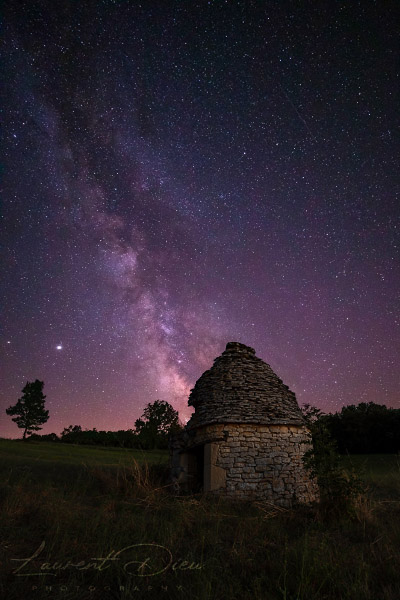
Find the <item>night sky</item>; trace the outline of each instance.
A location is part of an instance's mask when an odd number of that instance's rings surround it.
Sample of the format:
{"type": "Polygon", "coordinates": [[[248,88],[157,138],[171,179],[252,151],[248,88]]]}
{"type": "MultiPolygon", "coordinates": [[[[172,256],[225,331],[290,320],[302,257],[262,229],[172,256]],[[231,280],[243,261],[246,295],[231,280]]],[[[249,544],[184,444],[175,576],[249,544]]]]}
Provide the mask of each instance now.
{"type": "Polygon", "coordinates": [[[16,402],[26,381],[43,380],[50,419],[41,432],[59,432],[70,424],[107,429],[131,429],[147,403],[167,399],[186,420],[192,411],[187,406],[188,391],[230,340],[250,344],[296,394],[299,403],[311,403],[330,413],[347,404],[372,401],[399,408],[399,203],[396,199],[397,26],[394,2],[224,1],[158,1],[7,1],[4,12],[5,126],[2,227],[0,436],[21,437],[4,408],[16,402]]]}

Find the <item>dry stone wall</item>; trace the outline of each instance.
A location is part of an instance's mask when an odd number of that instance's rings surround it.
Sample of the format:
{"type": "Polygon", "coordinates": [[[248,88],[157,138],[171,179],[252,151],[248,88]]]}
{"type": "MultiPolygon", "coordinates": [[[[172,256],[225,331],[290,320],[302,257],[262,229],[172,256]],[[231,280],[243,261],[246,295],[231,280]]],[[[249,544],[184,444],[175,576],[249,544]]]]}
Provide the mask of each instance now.
{"type": "Polygon", "coordinates": [[[248,498],[261,498],[282,506],[290,506],[295,502],[310,503],[318,498],[318,489],[316,484],[310,477],[303,464],[302,458],[305,452],[310,446],[310,438],[308,430],[304,427],[293,426],[236,424],[229,423],[224,425],[218,424],[206,426],[198,429],[194,440],[196,444],[211,442],[218,446],[213,453],[215,467],[224,469],[226,473],[226,488],[213,491],[233,497],[248,498]]]}

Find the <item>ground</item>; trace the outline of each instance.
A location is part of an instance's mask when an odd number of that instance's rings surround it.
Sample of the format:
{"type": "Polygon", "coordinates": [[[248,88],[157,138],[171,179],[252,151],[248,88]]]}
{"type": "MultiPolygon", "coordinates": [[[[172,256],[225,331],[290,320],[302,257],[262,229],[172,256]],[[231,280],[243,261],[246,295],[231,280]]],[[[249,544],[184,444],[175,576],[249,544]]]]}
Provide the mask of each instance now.
{"type": "Polygon", "coordinates": [[[174,497],[166,486],[167,453],[160,451],[151,452],[0,440],[0,548],[1,558],[0,595],[8,600],[34,599],[97,600],[141,598],[217,600],[222,599],[303,600],[397,600],[400,596],[400,457],[389,455],[344,457],[347,469],[354,468],[368,485],[368,493],[361,498],[354,514],[326,520],[316,508],[278,509],[262,503],[238,503],[200,496],[174,497]]]}

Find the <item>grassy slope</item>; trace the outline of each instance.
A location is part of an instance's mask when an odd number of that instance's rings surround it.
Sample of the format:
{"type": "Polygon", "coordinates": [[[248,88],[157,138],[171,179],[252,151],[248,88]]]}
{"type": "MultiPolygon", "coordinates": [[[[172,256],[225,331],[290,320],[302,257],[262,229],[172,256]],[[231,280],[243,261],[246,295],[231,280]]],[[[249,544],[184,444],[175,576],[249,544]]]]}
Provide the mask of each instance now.
{"type": "Polygon", "coordinates": [[[152,463],[165,462],[168,460],[167,452],[160,450],[146,451],[116,448],[112,447],[106,448],[95,446],[87,446],[57,443],[39,442],[25,442],[18,440],[0,440],[0,460],[4,458],[32,463],[36,461],[53,462],[72,465],[113,465],[128,464],[133,458],[139,462],[148,462],[152,463]]]}
{"type": "Polygon", "coordinates": [[[0,441],[0,549],[2,565],[0,592],[7,600],[19,600],[23,597],[82,600],[144,598],[239,599],[332,600],[397,600],[400,596],[400,495],[399,458],[395,456],[346,457],[345,461],[361,472],[371,488],[371,499],[360,504],[356,518],[323,522],[312,509],[281,510],[257,503],[236,503],[204,497],[175,497],[163,487],[166,453],[147,453],[145,463],[143,454],[133,451],[0,441]],[[33,566],[37,572],[44,561],[65,565],[67,560],[89,562],[92,557],[105,557],[112,549],[119,550],[133,544],[159,544],[168,550],[148,546],[128,551],[123,555],[139,561],[149,558],[141,573],[131,576],[124,571],[122,558],[100,573],[92,568],[80,570],[76,568],[55,569],[56,576],[19,577],[11,571],[22,564],[10,559],[30,557],[44,540],[45,547],[33,566]],[[149,573],[149,568],[163,568],[169,550],[175,561],[180,559],[202,564],[202,568],[191,570],[169,568],[159,575],[138,577],[149,573]]]}
{"type": "Polygon", "coordinates": [[[370,491],[375,499],[389,500],[394,499],[400,500],[400,456],[396,455],[355,455],[343,457],[343,461],[346,466],[355,470],[363,479],[368,484],[370,491]]]}

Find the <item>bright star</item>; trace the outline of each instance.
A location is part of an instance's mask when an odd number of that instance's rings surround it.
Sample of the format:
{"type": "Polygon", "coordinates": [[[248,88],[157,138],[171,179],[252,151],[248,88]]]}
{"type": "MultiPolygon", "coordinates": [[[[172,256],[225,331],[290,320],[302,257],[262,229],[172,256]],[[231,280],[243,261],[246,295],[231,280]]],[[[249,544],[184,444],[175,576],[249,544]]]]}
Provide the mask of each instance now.
{"type": "Polygon", "coordinates": [[[62,350],[63,348],[64,347],[60,344],[56,346],[57,351],[58,350],[62,350]]]}

